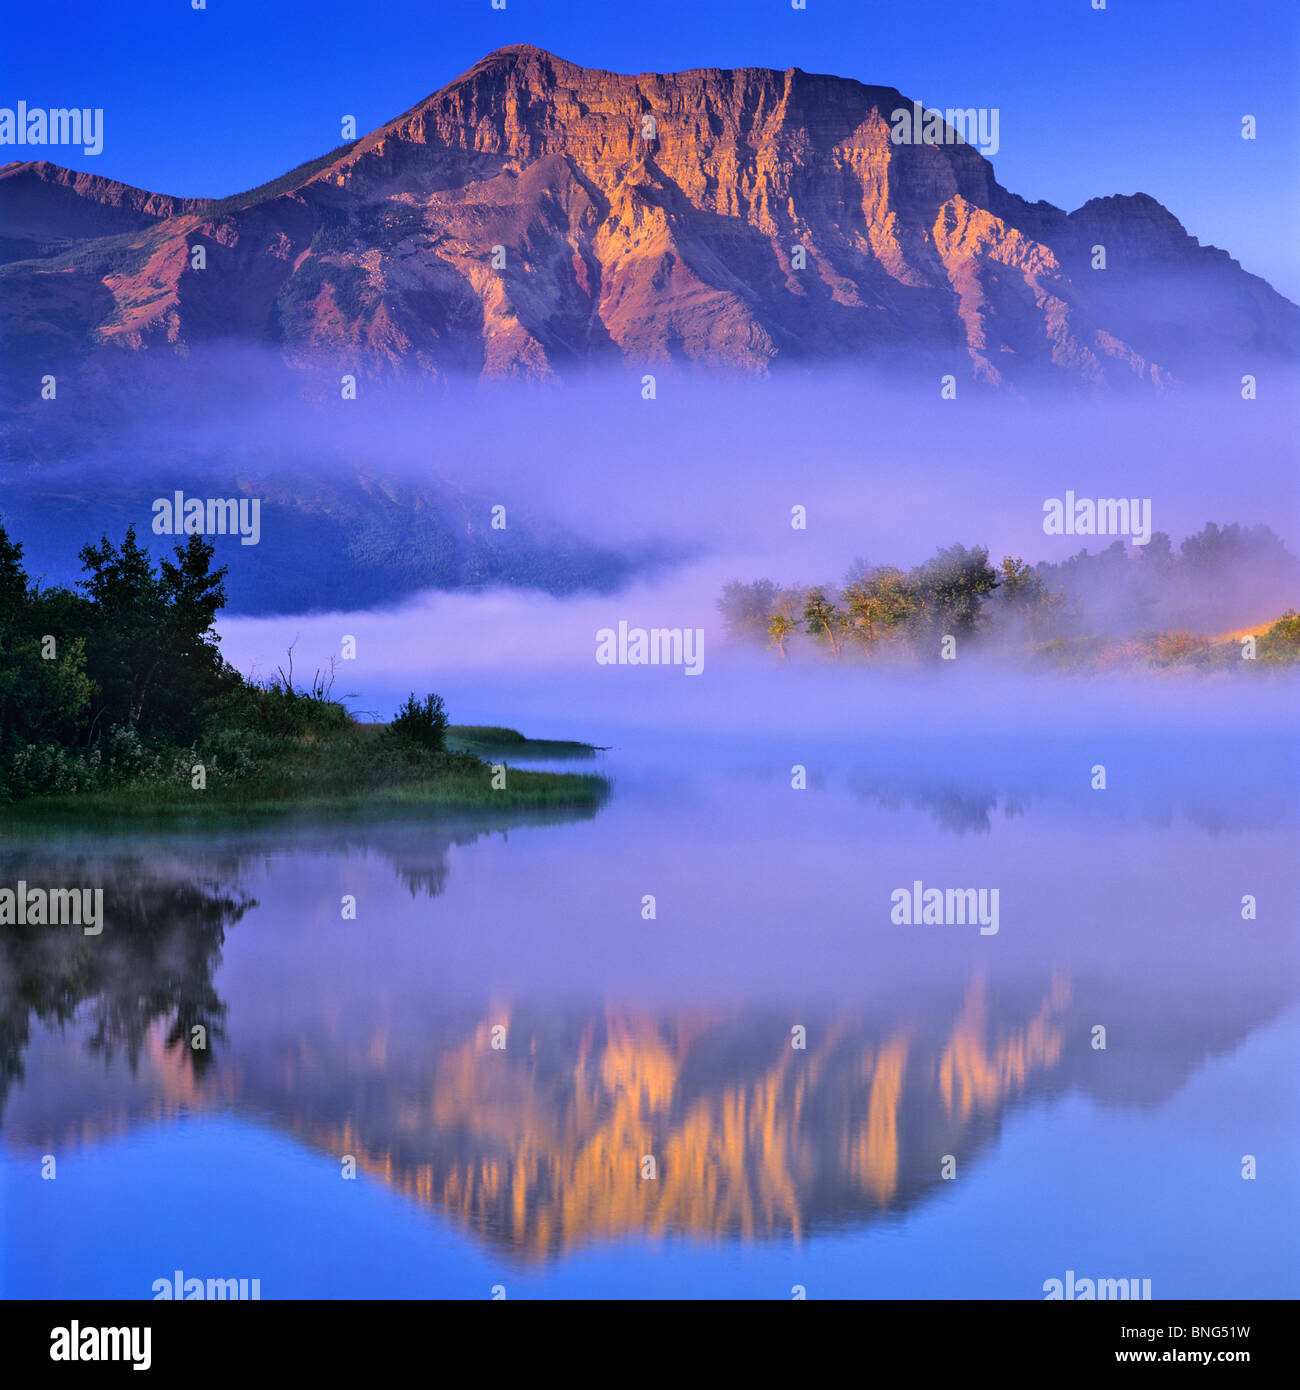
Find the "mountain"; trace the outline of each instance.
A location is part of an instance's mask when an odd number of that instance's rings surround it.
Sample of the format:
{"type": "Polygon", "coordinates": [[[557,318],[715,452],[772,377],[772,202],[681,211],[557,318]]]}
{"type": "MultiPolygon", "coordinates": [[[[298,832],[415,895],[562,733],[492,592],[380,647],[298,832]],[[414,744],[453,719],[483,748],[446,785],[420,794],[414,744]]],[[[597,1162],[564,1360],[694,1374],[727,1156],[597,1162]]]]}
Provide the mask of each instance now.
{"type": "Polygon", "coordinates": [[[791,70],[738,69],[629,76],[582,68],[527,45],[502,48],[389,124],[252,192],[220,200],[170,198],[38,161],[0,169],[3,328],[9,361],[31,369],[141,352],[182,354],[216,341],[268,345],[292,367],[337,360],[369,374],[551,378],[608,362],[646,371],[671,361],[762,375],[777,364],[849,360],[946,371],[1009,388],[1046,379],[1102,387],[1129,381],[1166,385],[1222,357],[1237,371],[1300,347],[1300,310],[1219,250],[1201,246],[1149,195],[1095,199],[1072,213],[1010,194],[971,143],[893,143],[890,114],[913,103],[895,89],[791,70]],[[1106,269],[1092,269],[1093,246],[1106,246],[1106,269]],[[206,268],[192,269],[191,250],[205,247],[206,268]]]}
{"type": "Polygon", "coordinates": [[[619,549],[571,532],[552,520],[515,517],[505,532],[489,528],[490,501],[440,477],[413,483],[332,469],[314,475],[308,467],[254,470],[233,459],[226,470],[202,469],[169,453],[161,464],[129,470],[93,455],[69,474],[16,470],[0,484],[0,526],[23,546],[26,571],[47,584],[70,584],[82,577],[79,547],[106,534],[118,542],[133,523],[154,554],[170,556],[176,538],[155,536],[150,530],[153,498],[170,498],[177,487],[191,497],[244,495],[260,499],[265,543],[244,547],[235,535],[213,537],[215,564],[228,567],[224,616],[382,607],[422,591],[507,587],[539,590],[550,594],[605,593],[681,559],[679,549],[654,541],[619,549]]]}

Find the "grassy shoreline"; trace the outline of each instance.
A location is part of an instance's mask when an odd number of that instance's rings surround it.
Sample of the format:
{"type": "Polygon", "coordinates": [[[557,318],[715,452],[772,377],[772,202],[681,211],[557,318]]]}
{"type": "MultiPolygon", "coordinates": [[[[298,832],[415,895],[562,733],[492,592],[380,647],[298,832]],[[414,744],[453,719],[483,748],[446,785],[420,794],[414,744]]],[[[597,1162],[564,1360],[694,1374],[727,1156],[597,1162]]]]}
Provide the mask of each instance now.
{"type": "Polygon", "coordinates": [[[423,755],[394,753],[379,740],[389,726],[352,724],[329,735],[285,741],[274,757],[250,771],[222,768],[219,759],[205,765],[205,786],[193,788],[189,769],[176,766],[171,773],[78,792],[37,796],[0,806],[0,832],[38,823],[80,821],[187,824],[221,821],[248,822],[302,818],[337,820],[416,817],[426,814],[526,810],[596,809],[610,791],[608,780],[598,774],[539,771],[511,766],[510,757],[595,756],[593,745],[528,739],[516,731],[476,726],[450,726],[446,752],[423,755]],[[505,764],[504,785],[493,774],[493,761],[505,764]],[[506,755],[486,762],[478,753],[491,749],[506,755]]]}
{"type": "Polygon", "coordinates": [[[447,731],[447,747],[484,756],[495,754],[508,761],[510,755],[537,760],[594,758],[597,753],[607,751],[604,747],[577,741],[530,738],[513,729],[497,726],[449,725],[447,731]]]}

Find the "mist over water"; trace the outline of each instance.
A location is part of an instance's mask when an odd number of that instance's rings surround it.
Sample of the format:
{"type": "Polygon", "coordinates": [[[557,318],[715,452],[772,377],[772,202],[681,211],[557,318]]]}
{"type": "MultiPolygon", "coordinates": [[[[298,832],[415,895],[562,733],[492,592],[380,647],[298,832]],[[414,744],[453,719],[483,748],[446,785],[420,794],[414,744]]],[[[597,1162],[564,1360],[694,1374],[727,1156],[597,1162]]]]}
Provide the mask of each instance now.
{"type": "MultiPolygon", "coordinates": [[[[0,1185],[12,1200],[3,1293],[144,1298],[161,1273],[249,1271],[267,1296],[480,1297],[501,1281],[521,1296],[777,1296],[804,1284],[817,1296],[1035,1298],[1067,1269],[1152,1279],[1156,1297],[1291,1296],[1300,1286],[1293,1213],[1300,988],[1292,923],[1300,808],[1294,677],[1224,670],[1064,675],[1015,668],[997,643],[962,642],[956,661],[834,663],[808,645],[789,657],[729,638],[717,600],[730,579],[835,584],[854,563],[916,565],[953,541],[1053,561],[1112,539],[1044,535],[1043,501],[1063,495],[1150,498],[1153,527],[1178,541],[1210,520],[1268,525],[1295,550],[1297,490],[1285,400],[1241,401],[1236,387],[1160,401],[941,399],[861,377],[701,383],[661,373],[651,402],[632,373],[554,387],[368,392],[354,402],[291,399],[240,380],[217,400],[192,385],[167,430],[133,424],[120,443],[6,472],[5,518],[65,578],[77,544],[133,520],[145,539],[156,495],[264,495],[259,545],[217,538],[238,602],[217,620],[225,658],[253,677],[334,669],[333,693],[362,718],[389,719],[408,694],[441,693],[454,720],[601,745],[588,757],[508,765],[603,773],[608,799],[586,812],[272,825],[169,835],[48,830],[0,853],[0,878],[106,883],[104,951],[71,934],[0,937],[0,1185]],[[445,515],[462,546],[434,584],[348,530],[391,538],[388,517],[445,515]],[[598,664],[598,633],[620,626],[702,630],[703,667],[598,664]],[[998,894],[997,924],[897,925],[890,903],[924,886],[998,894]],[[33,1195],[37,1156],[55,1149],[90,1179],[50,1214],[33,1195]],[[519,563],[509,583],[483,559],[498,541],[519,563]],[[1240,1181],[1240,1153],[1263,1153],[1259,1186],[1240,1181]],[[195,1018],[212,1030],[202,1057],[183,1041],[195,1018]],[[360,1182],[339,1182],[342,1153],[356,1155],[360,1182]],[[654,1185],[638,1177],[647,1150],[663,1164],[654,1185]]],[[[1276,567],[1246,565],[1232,576],[1242,623],[1273,616],[1297,599],[1276,567]]],[[[1094,623],[1122,622],[1093,600],[1094,623]]]]}
{"type": "MultiPolygon", "coordinates": [[[[270,612],[338,608],[364,591],[366,606],[400,601],[423,587],[483,587],[495,582],[550,590],[614,589],[651,576],[666,583],[665,606],[678,602],[682,564],[698,563],[699,605],[711,603],[725,579],[768,577],[786,585],[838,581],[854,561],[910,567],[956,541],[1037,563],[1105,549],[1115,537],[1044,534],[1044,503],[1064,497],[1149,499],[1151,527],[1179,542],[1209,522],[1270,526],[1295,554],[1300,548],[1300,474],[1295,467],[1298,395],[1289,370],[1261,374],[1256,401],[1242,400],[1240,380],[1228,372],[1165,394],[1099,396],[1047,393],[1028,399],[961,386],[957,401],[940,400],[939,383],[856,372],[782,370],[760,380],[690,376],[654,363],[656,399],[645,401],[639,371],[592,372],[561,385],[453,380],[423,384],[359,375],[357,400],[340,399],[339,378],[318,367],[304,382],[270,355],[247,349],[204,349],[186,363],[144,361],[129,388],[63,406],[35,432],[10,431],[3,509],[50,581],[74,576],[78,545],[132,522],[147,537],[156,496],[263,495],[263,538],[255,549],[217,537],[218,558],[231,566],[232,610],[270,612]],[[420,574],[420,547],[471,547],[473,560],[420,574]],[[314,583],[304,589],[299,570],[310,552],[314,583]],[[795,506],[806,510],[806,530],[790,526],[795,506]],[[505,529],[492,528],[492,507],[505,507],[505,529]]],[[[1275,575],[1237,577],[1243,623],[1272,615],[1286,605],[1275,575]]]]}
{"type": "Polygon", "coordinates": [[[1230,678],[1177,674],[1143,680],[1117,675],[1090,678],[1010,673],[975,654],[932,668],[877,671],[819,661],[781,664],[773,653],[728,644],[706,589],[633,589],[617,596],[567,599],[500,591],[485,595],[431,595],[396,610],[374,614],[329,614],[276,619],[228,619],[219,624],[225,656],[246,674],[271,675],[292,642],[299,672],[325,666],[345,634],[357,637],[357,660],[337,663],[335,695],[349,695],[348,707],[386,719],[411,690],[442,692],[457,722],[514,724],[542,719],[548,727],[524,730],[537,736],[588,738],[627,725],[805,731],[818,728],[898,733],[950,728],[970,732],[1035,729],[1212,727],[1221,721],[1234,728],[1285,729],[1293,717],[1295,682],[1285,676],[1248,689],[1230,678]],[[681,667],[604,667],[596,665],[596,632],[625,617],[629,622],[699,622],[705,631],[705,667],[700,677],[687,676],[681,667]]]}

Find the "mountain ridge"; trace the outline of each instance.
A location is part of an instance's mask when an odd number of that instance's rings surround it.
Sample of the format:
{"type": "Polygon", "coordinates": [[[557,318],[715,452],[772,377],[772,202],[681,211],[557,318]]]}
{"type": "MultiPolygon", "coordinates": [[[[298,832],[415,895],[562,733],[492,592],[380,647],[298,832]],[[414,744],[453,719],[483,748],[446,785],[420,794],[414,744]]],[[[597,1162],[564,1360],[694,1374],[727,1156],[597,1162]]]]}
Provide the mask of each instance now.
{"type": "Polygon", "coordinates": [[[912,103],[896,88],[799,70],[698,68],[683,73],[627,75],[580,67],[525,43],[499,49],[389,122],[254,189],[224,198],[175,198],[37,160],[0,167],[0,241],[5,341],[27,367],[158,349],[180,354],[226,339],[269,346],[294,368],[337,359],[378,375],[556,378],[606,362],[647,369],[688,363],[761,376],[782,363],[846,362],[938,371],[1013,391],[1054,380],[1101,389],[1135,383],[1165,388],[1223,357],[1249,372],[1261,357],[1292,357],[1300,346],[1300,310],[1218,248],[1201,246],[1151,194],[1097,196],[1071,212],[1008,192],[973,144],[894,144],[889,112],[912,103]],[[1091,268],[1097,244],[1106,246],[1106,269],[1091,268]],[[191,253],[201,244],[208,265],[195,270],[191,253]]]}

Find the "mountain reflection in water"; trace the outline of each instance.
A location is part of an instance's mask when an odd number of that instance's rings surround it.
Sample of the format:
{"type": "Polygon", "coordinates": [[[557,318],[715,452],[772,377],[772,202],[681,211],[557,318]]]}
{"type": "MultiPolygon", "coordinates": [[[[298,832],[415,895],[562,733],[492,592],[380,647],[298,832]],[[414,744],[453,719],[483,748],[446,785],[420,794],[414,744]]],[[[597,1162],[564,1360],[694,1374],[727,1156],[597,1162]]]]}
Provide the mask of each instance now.
{"type": "MultiPolygon", "coordinates": [[[[613,811],[593,817],[529,816],[441,829],[394,824],[355,831],[304,829],[212,840],[136,838],[91,850],[69,841],[0,853],[0,880],[104,885],[107,929],[101,939],[41,926],[0,935],[0,1034],[4,1085],[0,1137],[15,1152],[90,1151],[107,1136],[206,1112],[238,1110],[337,1160],[351,1153],[364,1173],[512,1258],[537,1266],[594,1244],[638,1236],[751,1242],[796,1239],[903,1218],[980,1164],[1016,1109],[1076,1092],[1104,1107],[1158,1108],[1211,1057],[1225,1054],[1295,1000],[1294,969],[1283,935],[1261,928],[1248,955],[1193,926],[1204,883],[1175,886],[1168,917],[1140,938],[1054,888],[1054,912],[1013,910],[999,938],[883,933],[885,891],[861,892],[856,865],[812,913],[727,938],[720,971],[690,945],[736,926],[722,899],[696,903],[688,937],[609,917],[612,879],[623,893],[628,845],[657,821],[613,811]],[[572,896],[548,907],[537,898],[542,862],[573,882],[572,896]],[[358,897],[358,921],[339,920],[342,893],[358,897]],[[196,1024],[208,1031],[205,1050],[188,1045],[196,1024]],[[1103,1051],[1092,1045],[1098,1023],[1111,1039],[1103,1051]],[[782,965],[813,958],[804,978],[782,965]]],[[[700,873],[749,890],[772,859],[754,810],[696,845],[700,873]]],[[[870,813],[884,823],[903,805],[939,808],[926,838],[964,839],[950,807],[977,806],[984,840],[1000,834],[982,793],[920,787],[903,798],[878,796],[870,813]]],[[[1202,826],[1142,828],[1146,850],[1205,846],[1202,826]]],[[[1046,843],[1061,845],[1061,884],[1073,887],[1068,836],[1053,828],[1046,843]]],[[[1097,874],[1107,858],[1092,841],[1083,859],[1097,874]]],[[[992,862],[987,881],[1007,883],[1010,870],[992,862]]],[[[847,795],[860,807],[864,789],[850,777],[847,795]]],[[[713,824],[705,802],[686,814],[713,824]]],[[[1280,894],[1291,871],[1273,867],[1280,894]]]]}

